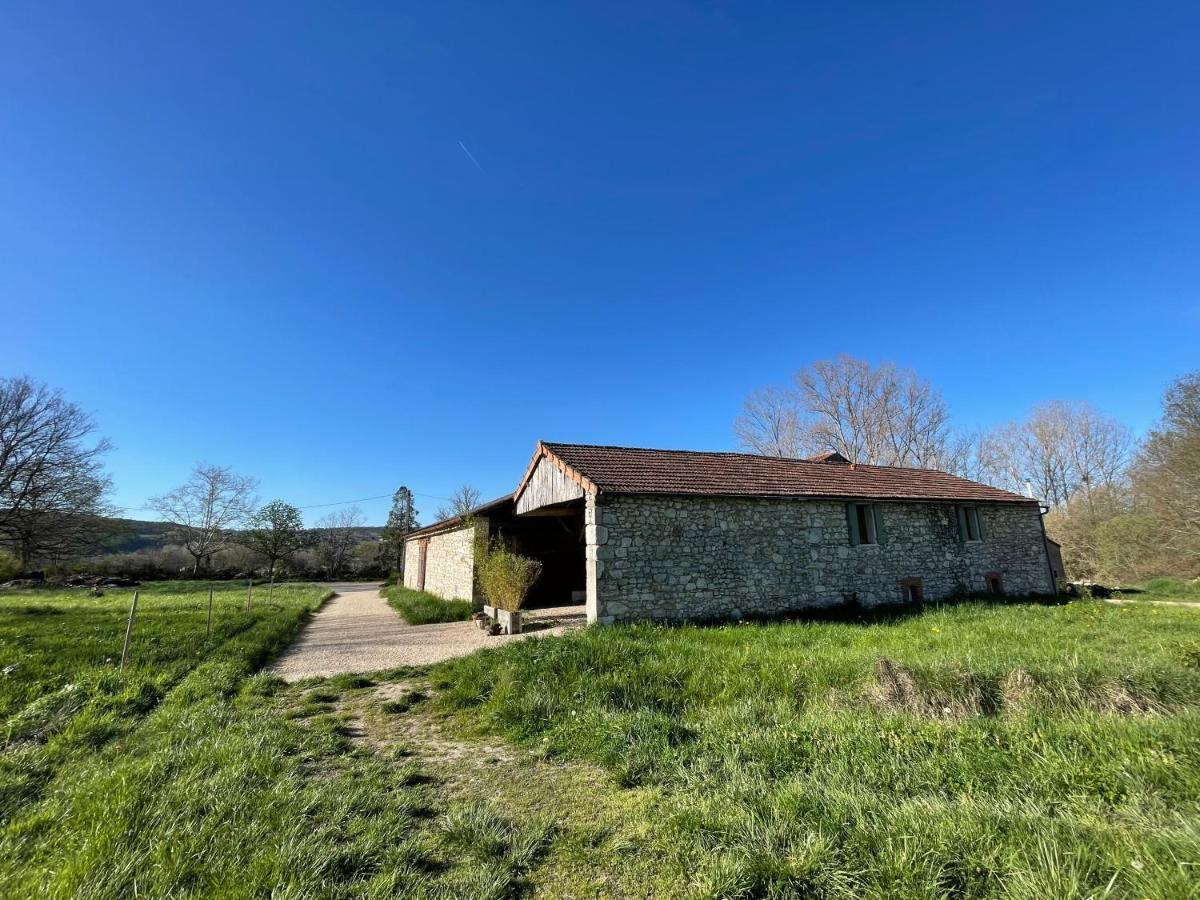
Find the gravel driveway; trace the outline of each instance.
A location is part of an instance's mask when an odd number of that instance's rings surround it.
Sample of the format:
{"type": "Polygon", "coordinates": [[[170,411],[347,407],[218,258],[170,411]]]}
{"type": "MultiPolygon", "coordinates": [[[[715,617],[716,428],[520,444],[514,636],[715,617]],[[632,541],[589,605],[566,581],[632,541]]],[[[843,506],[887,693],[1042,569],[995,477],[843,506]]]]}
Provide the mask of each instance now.
{"type": "Polygon", "coordinates": [[[378,584],[339,583],[326,585],[338,594],[316,613],[293,644],[268,670],[290,682],[317,676],[365,672],[397,667],[426,665],[528,637],[562,634],[583,624],[585,617],[582,605],[528,611],[525,616],[527,632],[519,635],[488,636],[472,622],[463,622],[410,626],[380,597],[378,584]]]}

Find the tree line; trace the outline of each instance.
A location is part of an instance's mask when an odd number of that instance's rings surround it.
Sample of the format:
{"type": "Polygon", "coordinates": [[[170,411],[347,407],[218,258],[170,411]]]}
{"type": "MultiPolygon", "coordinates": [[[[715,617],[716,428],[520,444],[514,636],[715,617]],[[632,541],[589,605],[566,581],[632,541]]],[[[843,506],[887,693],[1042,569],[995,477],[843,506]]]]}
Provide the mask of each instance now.
{"type": "Polygon", "coordinates": [[[417,526],[411,490],[401,486],[393,497],[393,512],[379,540],[364,540],[361,533],[365,523],[360,508],[352,506],[328,513],[311,528],[305,528],[300,508],[278,498],[259,507],[256,480],[236,473],[229,468],[202,463],[195,467],[188,481],[171,492],[151,499],[148,506],[173,527],[174,536],[189,558],[192,577],[212,573],[214,560],[223,557],[245,569],[249,560],[270,580],[278,574],[332,577],[348,574],[375,578],[403,565],[401,549],[403,534],[417,526]]]}
{"type": "MultiPolygon", "coordinates": [[[[797,372],[791,384],[760,389],[749,394],[733,428],[743,450],[766,455],[801,458],[835,451],[855,463],[940,469],[1038,498],[1047,506],[1047,532],[1062,544],[1070,575],[1109,580],[1200,573],[1200,371],[1182,376],[1165,389],[1160,422],[1139,441],[1126,425],[1084,403],[1057,400],[1037,405],[1026,418],[983,431],[956,428],[940,390],[908,368],[845,356],[813,363],[797,372]]],[[[0,580],[39,565],[61,568],[81,560],[98,570],[144,565],[149,577],[261,572],[304,577],[374,576],[403,570],[403,538],[419,525],[411,489],[399,487],[380,540],[364,540],[362,512],[354,506],[326,514],[313,528],[304,528],[300,509],[278,498],[260,506],[255,480],[218,465],[198,464],[185,483],[148,503],[172,527],[173,547],[124,555],[125,561],[99,555],[112,530],[111,481],[101,464],[110,442],[97,436],[93,417],[44,384],[19,377],[0,379],[0,580]]],[[[437,513],[438,519],[467,515],[480,503],[479,491],[464,485],[437,513]]]]}
{"type": "Polygon", "coordinates": [[[983,431],[956,428],[940,390],[913,371],[888,362],[876,364],[845,355],[812,363],[796,372],[790,384],[760,388],[748,395],[733,430],[743,450],[766,455],[801,459],[835,451],[854,463],[938,469],[1040,499],[1048,507],[1047,532],[1063,545],[1065,562],[1072,577],[1107,580],[1138,579],[1156,575],[1200,575],[1200,371],[1182,376],[1165,389],[1160,423],[1138,442],[1128,427],[1086,403],[1056,400],[1036,405],[1026,418],[983,431]]]}
{"type": "Polygon", "coordinates": [[[305,528],[300,508],[279,499],[259,506],[256,481],[219,465],[199,464],[179,488],[149,500],[147,505],[171,526],[172,546],[117,555],[102,554],[105,542],[113,536],[115,509],[107,500],[113,485],[101,462],[112,445],[96,435],[95,419],[56,390],[25,377],[0,378],[0,581],[39,566],[57,568],[83,565],[101,574],[130,574],[143,577],[211,576],[253,573],[334,577],[350,574],[373,577],[403,568],[402,536],[419,526],[411,490],[403,486],[396,491],[388,521],[379,540],[363,540],[364,518],[356,506],[329,513],[311,528],[305,528]]]}

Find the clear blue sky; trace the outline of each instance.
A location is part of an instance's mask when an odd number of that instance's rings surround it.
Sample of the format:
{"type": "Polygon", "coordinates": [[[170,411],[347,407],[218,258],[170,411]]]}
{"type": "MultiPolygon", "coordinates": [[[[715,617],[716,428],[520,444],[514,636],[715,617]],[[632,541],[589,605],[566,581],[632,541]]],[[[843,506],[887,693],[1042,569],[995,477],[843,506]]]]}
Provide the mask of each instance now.
{"type": "MultiPolygon", "coordinates": [[[[732,448],[731,423],[746,392],[839,351],[908,364],[938,384],[961,424],[980,427],[1020,416],[1039,399],[1084,399],[1142,429],[1154,419],[1163,385],[1200,361],[1200,5],[1178,4],[327,3],[63,4],[37,0],[0,9],[0,370],[48,381],[91,410],[117,446],[110,459],[118,503],[132,507],[180,482],[196,460],[226,464],[262,480],[262,495],[310,505],[413,488],[427,522],[441,497],[466,480],[492,496],[513,488],[538,438],[708,449],[732,448]]],[[[361,504],[379,522],[387,501],[361,504]]]]}

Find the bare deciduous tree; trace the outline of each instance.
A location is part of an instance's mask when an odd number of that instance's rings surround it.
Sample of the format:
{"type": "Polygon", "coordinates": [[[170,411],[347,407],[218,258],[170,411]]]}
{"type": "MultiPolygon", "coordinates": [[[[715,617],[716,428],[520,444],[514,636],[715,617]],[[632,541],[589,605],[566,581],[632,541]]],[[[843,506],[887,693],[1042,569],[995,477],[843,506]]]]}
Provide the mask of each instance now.
{"type": "Polygon", "coordinates": [[[198,463],[188,482],[168,494],[150,499],[147,503],[166,521],[175,526],[179,539],[193,560],[193,575],[198,574],[211,556],[231,543],[235,536],[234,530],[243,525],[252,514],[257,503],[254,493],[257,484],[254,479],[237,475],[228,468],[198,463]]]}
{"type": "Polygon", "coordinates": [[[335,578],[344,571],[351,553],[360,540],[357,530],[363,526],[364,521],[360,508],[353,506],[348,508],[332,512],[321,519],[317,524],[315,532],[318,556],[329,578],[335,578]]]}
{"type": "Polygon", "coordinates": [[[61,393],[24,377],[0,379],[0,543],[11,545],[26,569],[39,558],[57,558],[78,551],[93,530],[94,518],[110,513],[105,501],[111,482],[101,469],[100,457],[111,448],[106,440],[88,442],[95,429],[93,418],[77,406],[65,400],[61,393]]]}
{"type": "Polygon", "coordinates": [[[945,465],[950,434],[948,413],[940,393],[914,372],[886,362],[877,366],[844,354],[832,360],[820,360],[796,373],[793,388],[769,387],[750,394],[734,429],[742,447],[753,452],[794,458],[836,451],[854,463],[927,467],[945,465]]]}
{"type": "Polygon", "coordinates": [[[1009,479],[999,461],[1000,456],[993,434],[980,430],[956,430],[949,434],[943,454],[936,468],[978,482],[999,486],[1009,484],[1009,479]]]}
{"type": "Polygon", "coordinates": [[[1076,499],[1091,505],[1093,489],[1114,487],[1123,479],[1132,449],[1132,439],[1128,428],[1086,404],[1054,401],[1037,406],[1027,421],[1001,426],[990,435],[992,463],[1002,486],[1021,492],[1027,480],[1032,484],[1037,497],[1052,506],[1063,506],[1076,499]]]}
{"type": "Polygon", "coordinates": [[[894,461],[889,464],[925,468],[943,467],[950,436],[949,415],[941,394],[926,380],[919,378],[915,372],[885,364],[880,369],[878,426],[882,431],[885,444],[884,456],[894,461]]]}
{"type": "Polygon", "coordinates": [[[466,516],[475,508],[480,505],[482,497],[477,489],[469,485],[463,485],[452,494],[448,504],[441,507],[436,514],[438,519],[446,519],[458,516],[466,516]]]}
{"type": "Polygon", "coordinates": [[[800,413],[798,399],[794,390],[776,386],[769,386],[751,393],[744,402],[742,413],[735,422],[734,431],[741,447],[754,453],[766,456],[794,458],[804,455],[800,440],[800,413]]]}

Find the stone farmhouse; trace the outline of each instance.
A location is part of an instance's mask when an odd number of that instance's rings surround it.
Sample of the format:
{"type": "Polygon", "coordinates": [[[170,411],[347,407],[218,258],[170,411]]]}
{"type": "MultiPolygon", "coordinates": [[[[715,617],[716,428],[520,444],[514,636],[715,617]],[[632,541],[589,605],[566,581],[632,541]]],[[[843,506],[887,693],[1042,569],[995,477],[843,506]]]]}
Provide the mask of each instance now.
{"type": "Polygon", "coordinates": [[[962,592],[1051,594],[1055,581],[1038,501],[938,471],[852,464],[836,453],[810,459],[786,459],[737,453],[677,451],[541,442],[515,492],[478,507],[467,517],[455,517],[411,532],[405,543],[405,585],[441,596],[480,600],[473,572],[476,538],[501,536],[515,551],[541,560],[543,571],[528,600],[531,607],[585,603],[588,622],[709,620],[769,616],[854,602],[869,606],[943,599],[962,592]]]}

